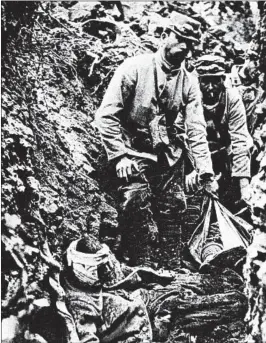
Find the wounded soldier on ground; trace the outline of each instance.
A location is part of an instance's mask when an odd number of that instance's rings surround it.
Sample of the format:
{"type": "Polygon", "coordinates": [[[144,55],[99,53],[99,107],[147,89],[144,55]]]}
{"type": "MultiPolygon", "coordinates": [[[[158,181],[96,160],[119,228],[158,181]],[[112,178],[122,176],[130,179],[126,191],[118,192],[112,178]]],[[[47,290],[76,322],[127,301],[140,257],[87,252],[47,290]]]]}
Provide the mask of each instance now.
{"type": "Polygon", "coordinates": [[[175,338],[184,331],[193,332],[201,331],[205,324],[214,326],[226,322],[229,317],[231,322],[244,316],[246,309],[246,300],[241,290],[243,285],[241,279],[235,274],[228,270],[216,276],[192,274],[185,270],[180,273],[170,273],[162,270],[158,271],[145,267],[129,267],[119,262],[105,244],[101,244],[91,234],[86,237],[72,242],[66,252],[66,267],[61,276],[61,283],[65,291],[67,308],[73,317],[79,338],[82,343],[93,342],[166,342],[172,329],[176,332],[175,338]]]}
{"type": "Polygon", "coordinates": [[[66,294],[66,304],[74,319],[78,335],[82,343],[93,342],[110,342],[114,341],[133,342],[152,342],[152,334],[149,320],[145,306],[140,296],[132,294],[131,298],[126,292],[121,291],[105,293],[103,287],[119,281],[125,277],[123,272],[119,263],[109,249],[105,244],[101,245],[94,237],[89,235],[86,239],[77,240],[72,242],[67,250],[66,259],[67,266],[65,270],[62,274],[62,285],[66,294]]]}

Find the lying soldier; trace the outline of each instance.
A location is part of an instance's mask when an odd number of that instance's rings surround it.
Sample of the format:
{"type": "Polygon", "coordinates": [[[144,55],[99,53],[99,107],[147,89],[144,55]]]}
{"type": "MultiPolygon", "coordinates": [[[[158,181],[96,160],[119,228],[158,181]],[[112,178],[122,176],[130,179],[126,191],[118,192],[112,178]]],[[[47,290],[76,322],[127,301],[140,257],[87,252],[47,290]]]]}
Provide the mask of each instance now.
{"type": "Polygon", "coordinates": [[[105,244],[100,244],[94,237],[89,235],[87,239],[78,240],[71,243],[66,254],[67,266],[62,275],[62,284],[66,294],[66,304],[75,321],[77,332],[81,342],[148,342],[157,341],[163,342],[167,340],[172,330],[177,332],[176,338],[183,329],[189,332],[200,332],[205,325],[215,325],[230,321],[238,320],[244,316],[246,311],[246,301],[244,296],[241,292],[242,280],[233,273],[226,271],[217,276],[193,274],[174,274],[166,271],[156,272],[150,268],[142,268],[138,267],[130,268],[120,263],[105,244]]]}
{"type": "MultiPolygon", "coordinates": [[[[68,308],[74,319],[79,337],[82,342],[109,342],[113,341],[134,342],[152,342],[152,334],[151,327],[146,308],[139,291],[128,293],[121,289],[114,291],[104,292],[104,289],[112,288],[113,285],[122,281],[125,283],[140,283],[139,276],[135,273],[127,280],[126,275],[132,270],[126,267],[122,270],[121,265],[105,244],[100,244],[94,237],[89,235],[88,239],[83,239],[72,242],[67,250],[66,256],[67,260],[67,266],[65,270],[62,274],[62,285],[66,293],[66,303],[68,308]]],[[[154,273],[155,278],[158,274],[154,273]]]]}

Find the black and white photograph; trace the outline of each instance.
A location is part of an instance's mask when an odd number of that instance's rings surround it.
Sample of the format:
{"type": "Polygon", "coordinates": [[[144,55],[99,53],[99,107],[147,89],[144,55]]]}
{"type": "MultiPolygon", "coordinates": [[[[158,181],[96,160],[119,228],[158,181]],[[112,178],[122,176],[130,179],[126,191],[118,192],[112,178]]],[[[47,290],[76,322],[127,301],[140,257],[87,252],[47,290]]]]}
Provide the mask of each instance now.
{"type": "Polygon", "coordinates": [[[266,343],[266,1],[1,1],[1,320],[1,338],[4,343],[266,343]]]}

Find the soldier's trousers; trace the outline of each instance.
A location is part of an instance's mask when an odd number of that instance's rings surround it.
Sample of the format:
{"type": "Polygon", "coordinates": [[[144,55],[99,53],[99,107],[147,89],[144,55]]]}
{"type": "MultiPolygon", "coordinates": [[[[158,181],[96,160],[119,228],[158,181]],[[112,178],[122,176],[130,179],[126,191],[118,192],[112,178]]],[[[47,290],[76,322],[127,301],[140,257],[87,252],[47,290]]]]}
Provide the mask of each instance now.
{"type": "Polygon", "coordinates": [[[149,265],[155,246],[156,233],[158,230],[160,239],[160,226],[158,229],[158,222],[166,221],[170,222],[174,225],[180,223],[182,215],[186,208],[186,203],[183,188],[183,181],[184,173],[183,162],[181,158],[173,167],[162,166],[152,161],[141,158],[133,158],[138,165],[140,172],[129,178],[128,182],[124,180],[122,185],[118,188],[120,203],[120,223],[122,230],[122,249],[126,249],[132,265],[149,265]]]}
{"type": "Polygon", "coordinates": [[[100,343],[118,342],[122,343],[139,342],[152,343],[152,331],[150,322],[146,308],[144,303],[138,294],[131,299],[127,299],[117,294],[102,293],[102,299],[103,307],[101,315],[93,317],[88,309],[93,307],[93,294],[89,295],[88,293],[77,290],[77,301],[69,301],[68,306],[70,312],[73,317],[78,335],[81,343],[100,343]]]}

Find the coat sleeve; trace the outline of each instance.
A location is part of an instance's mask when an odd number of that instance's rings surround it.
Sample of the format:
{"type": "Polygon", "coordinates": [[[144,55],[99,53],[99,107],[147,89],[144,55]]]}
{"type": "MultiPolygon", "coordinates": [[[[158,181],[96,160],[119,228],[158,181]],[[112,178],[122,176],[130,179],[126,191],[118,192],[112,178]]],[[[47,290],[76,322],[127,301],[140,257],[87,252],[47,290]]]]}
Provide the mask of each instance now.
{"type": "Polygon", "coordinates": [[[108,156],[108,160],[112,160],[127,153],[127,149],[122,138],[121,125],[121,117],[125,115],[124,110],[125,104],[127,100],[134,92],[136,81],[136,68],[126,61],[118,67],[108,87],[100,107],[96,113],[94,123],[99,131],[108,156]]]}
{"type": "Polygon", "coordinates": [[[253,144],[252,139],[248,131],[246,113],[244,105],[238,92],[234,89],[227,89],[228,99],[228,126],[231,143],[232,164],[232,168],[231,173],[232,177],[250,177],[250,149],[253,144]]]}
{"type": "Polygon", "coordinates": [[[187,99],[187,103],[185,107],[185,123],[188,140],[189,144],[196,167],[200,175],[207,174],[214,175],[213,170],[211,156],[207,140],[206,123],[204,118],[202,105],[201,98],[201,94],[197,78],[193,76],[187,99]]]}

